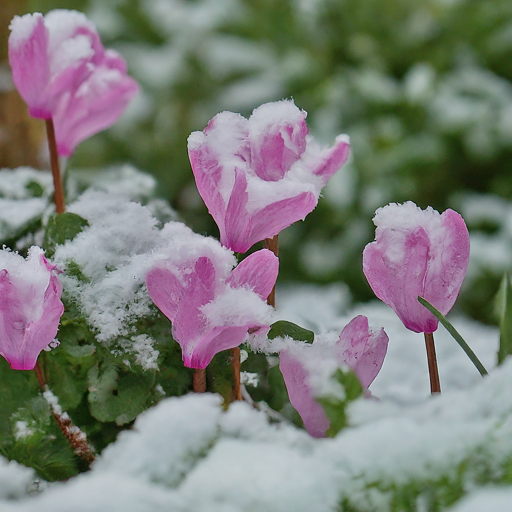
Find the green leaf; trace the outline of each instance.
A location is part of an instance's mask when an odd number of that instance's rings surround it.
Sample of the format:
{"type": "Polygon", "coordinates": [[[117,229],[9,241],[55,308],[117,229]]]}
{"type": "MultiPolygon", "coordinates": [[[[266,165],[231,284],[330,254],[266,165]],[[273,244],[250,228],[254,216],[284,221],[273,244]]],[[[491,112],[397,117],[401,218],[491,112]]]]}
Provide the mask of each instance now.
{"type": "Polygon", "coordinates": [[[10,442],[3,446],[3,451],[7,457],[27,466],[34,468],[41,477],[49,481],[62,480],[67,479],[78,474],[77,458],[74,454],[72,449],[52,417],[49,404],[41,395],[26,403],[24,407],[20,407],[11,417],[13,435],[10,442]]]}
{"type": "Polygon", "coordinates": [[[288,321],[281,320],[272,324],[271,328],[268,334],[268,339],[273,339],[277,337],[282,337],[287,336],[295,340],[300,341],[304,341],[310,343],[312,343],[314,339],[314,333],[293,323],[288,321]]]}
{"type": "Polygon", "coordinates": [[[457,342],[475,366],[482,376],[489,374],[485,368],[469,346],[459,333],[440,311],[439,311],[432,305],[422,297],[418,296],[418,301],[431,312],[448,331],[457,342]]]}
{"type": "Polygon", "coordinates": [[[5,436],[10,435],[11,429],[10,419],[12,415],[16,410],[38,394],[39,389],[34,371],[30,371],[12,370],[6,360],[0,356],[0,445],[2,445],[5,436]]]}
{"type": "Polygon", "coordinates": [[[112,361],[104,361],[102,365],[97,364],[89,370],[89,398],[90,412],[96,419],[102,422],[108,422],[115,421],[117,425],[123,425],[134,420],[136,416],[155,403],[162,397],[152,390],[155,379],[154,373],[149,371],[143,375],[131,373],[121,373],[112,361]]]}
{"type": "Polygon", "coordinates": [[[54,214],[49,220],[46,231],[43,247],[46,251],[47,256],[51,257],[54,253],[57,245],[63,245],[67,240],[72,240],[89,224],[87,220],[73,213],[54,214]]]}
{"type": "Polygon", "coordinates": [[[508,355],[512,354],[512,287],[510,277],[505,273],[501,282],[500,287],[495,300],[495,310],[499,320],[500,330],[500,341],[498,353],[498,364],[502,363],[508,355]]]}
{"type": "Polygon", "coordinates": [[[356,374],[351,370],[345,371],[338,369],[333,377],[341,386],[344,391],[344,397],[342,398],[333,395],[317,398],[317,400],[322,406],[330,422],[330,426],[326,433],[326,437],[334,437],[340,431],[347,426],[347,416],[346,411],[348,404],[363,395],[364,391],[356,374]]]}

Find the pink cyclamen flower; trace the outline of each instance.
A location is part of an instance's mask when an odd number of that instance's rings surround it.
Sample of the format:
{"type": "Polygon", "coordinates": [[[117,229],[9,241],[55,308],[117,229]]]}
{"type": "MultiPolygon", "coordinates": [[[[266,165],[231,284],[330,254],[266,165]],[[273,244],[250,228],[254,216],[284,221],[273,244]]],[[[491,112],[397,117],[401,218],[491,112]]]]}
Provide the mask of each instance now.
{"type": "Polygon", "coordinates": [[[363,254],[363,269],[367,279],[376,296],[392,308],[397,314],[407,328],[415,332],[433,333],[438,328],[438,320],[423,306],[418,302],[417,297],[421,296],[445,315],[449,312],[457,297],[468,266],[470,246],[468,230],[462,217],[450,208],[441,214],[429,207],[424,211],[411,202],[407,202],[402,205],[393,203],[377,210],[373,220],[376,227],[376,240],[365,247],[363,254]]]}
{"type": "Polygon", "coordinates": [[[115,123],[138,90],[138,84],[126,74],[126,64],[117,52],[103,48],[95,26],[85,15],[76,11],[54,10],[44,16],[39,13],[15,16],[10,25],[9,56],[14,82],[20,94],[27,104],[31,117],[54,120],[59,155],[69,156],[78,143],[115,123]]]}
{"type": "Polygon", "coordinates": [[[198,189],[210,212],[219,227],[221,243],[236,252],[245,252],[255,243],[274,236],[291,224],[303,218],[315,208],[322,188],[328,180],[347,160],[349,151],[349,141],[346,135],[338,136],[333,147],[321,148],[309,134],[305,121],[306,112],[299,110],[292,101],[286,100],[262,105],[254,111],[248,120],[238,114],[230,112],[222,112],[213,118],[203,132],[193,132],[188,139],[189,156],[198,189]]]}
{"type": "Polygon", "coordinates": [[[322,407],[315,399],[326,393],[322,388],[326,381],[341,365],[353,370],[359,379],[363,388],[367,389],[377,375],[381,368],[387,351],[388,337],[382,328],[378,331],[370,330],[368,320],[365,316],[357,316],[347,324],[341,333],[337,342],[333,345],[326,342],[315,342],[311,345],[295,345],[280,351],[280,369],[283,375],[288,392],[290,402],[300,415],[308,433],[314,437],[324,437],[329,427],[329,421],[322,407]]]}
{"type": "Polygon", "coordinates": [[[16,253],[6,250],[0,251],[0,353],[9,363],[12,369],[23,370],[30,370],[34,369],[39,353],[53,341],[57,333],[60,319],[64,311],[64,307],[60,299],[62,287],[55,273],[55,267],[49,264],[41,248],[32,246],[26,259],[16,253]]]}
{"type": "Polygon", "coordinates": [[[189,368],[204,369],[218,352],[236,347],[246,340],[249,331],[253,332],[263,329],[269,329],[269,325],[272,308],[265,302],[276,281],[278,272],[278,258],[270,251],[264,249],[250,255],[231,271],[214,257],[204,255],[199,257],[193,255],[177,263],[173,261],[161,261],[147,273],[146,282],[149,294],[154,303],[172,323],[172,335],[182,348],[184,365],[189,368]]]}

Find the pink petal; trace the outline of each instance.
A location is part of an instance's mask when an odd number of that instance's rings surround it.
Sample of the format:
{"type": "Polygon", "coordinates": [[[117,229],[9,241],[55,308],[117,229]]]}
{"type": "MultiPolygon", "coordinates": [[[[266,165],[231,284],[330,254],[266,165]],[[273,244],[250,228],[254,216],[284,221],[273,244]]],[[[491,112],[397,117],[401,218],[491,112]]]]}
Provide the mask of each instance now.
{"type": "Polygon", "coordinates": [[[194,351],[197,345],[208,331],[208,327],[206,319],[200,309],[203,306],[215,298],[216,276],[215,269],[210,259],[205,257],[200,257],[196,262],[192,273],[187,276],[187,285],[184,292],[184,300],[181,301],[178,307],[177,313],[172,325],[172,330],[173,336],[178,342],[182,348],[184,360],[190,356],[194,351]]]}
{"type": "Polygon", "coordinates": [[[282,350],[280,353],[280,369],[286,384],[290,401],[293,406],[301,416],[306,429],[311,436],[318,438],[324,437],[330,425],[329,421],[322,407],[314,398],[308,383],[309,375],[305,367],[291,354],[289,350],[282,350]]]}
{"type": "Polygon", "coordinates": [[[60,299],[62,290],[61,282],[53,274],[50,278],[50,282],[46,291],[44,301],[44,310],[43,314],[39,320],[29,324],[25,333],[25,350],[22,367],[17,369],[29,370],[34,369],[39,354],[57,335],[60,319],[64,311],[64,307],[60,299]]]}
{"type": "Polygon", "coordinates": [[[250,255],[241,262],[231,273],[231,275],[227,281],[233,288],[246,287],[253,290],[265,301],[268,297],[277,279],[279,267],[279,259],[270,251],[265,248],[250,255]]]}
{"type": "MultiPolygon", "coordinates": [[[[53,266],[49,264],[41,253],[38,259],[40,266],[39,270],[43,275],[39,283],[44,282],[48,278],[47,284],[44,289],[35,290],[36,285],[29,280],[25,281],[18,270],[16,279],[11,278],[8,269],[0,270],[0,353],[9,363],[12,369],[23,370],[30,370],[34,368],[39,354],[57,335],[60,318],[65,310],[61,301],[62,285],[56,276],[52,274],[53,266]],[[36,296],[42,296],[42,304],[33,303],[36,296]]],[[[23,260],[22,265],[32,265],[28,274],[35,271],[32,264],[23,260]]]]}
{"type": "Polygon", "coordinates": [[[337,352],[340,363],[345,364],[355,372],[359,379],[363,388],[368,388],[377,375],[381,368],[387,351],[388,341],[388,337],[383,329],[375,333],[370,331],[369,327],[368,320],[365,316],[360,315],[356,317],[344,328],[336,345],[337,352]]]}
{"type": "Polygon", "coordinates": [[[224,222],[218,225],[221,231],[221,243],[235,252],[245,253],[256,243],[267,238],[271,238],[293,223],[302,219],[316,207],[317,199],[312,192],[303,192],[297,196],[272,203],[251,215],[247,214],[246,207],[248,196],[246,190],[247,184],[245,175],[237,170],[233,189],[225,215],[224,222]]]}
{"type": "Polygon", "coordinates": [[[198,369],[205,369],[211,361],[214,355],[222,351],[237,347],[244,342],[250,326],[219,326],[208,331],[204,337],[196,344],[192,352],[183,352],[183,360],[186,367],[198,369]]]}
{"type": "Polygon", "coordinates": [[[28,321],[23,312],[23,308],[18,296],[17,290],[10,281],[8,271],[4,269],[0,271],[0,353],[10,364],[12,369],[24,369],[24,336],[28,321]]]}
{"type": "Polygon", "coordinates": [[[254,110],[249,121],[250,131],[249,136],[251,151],[251,165],[257,175],[265,181],[277,181],[283,178],[293,164],[299,160],[306,148],[306,136],[309,131],[305,121],[306,113],[299,110],[290,100],[271,104],[265,104],[254,110]]]}
{"type": "Polygon", "coordinates": [[[149,295],[155,304],[172,323],[176,316],[180,302],[185,291],[184,287],[177,277],[169,269],[159,268],[154,268],[146,275],[146,283],[149,295]]]}
{"type": "Polygon", "coordinates": [[[469,237],[468,231],[464,221],[460,214],[448,208],[441,216],[445,234],[446,243],[442,244],[441,254],[435,260],[430,262],[425,279],[424,293],[423,297],[432,304],[442,313],[446,315],[454,305],[467,270],[470,252],[469,237]]]}
{"type": "Polygon", "coordinates": [[[85,82],[81,84],[77,91],[64,102],[64,99],[55,112],[54,117],[55,128],[59,154],[66,156],[71,155],[78,144],[95,134],[109,127],[117,121],[124,111],[131,100],[138,91],[138,85],[133,79],[123,74],[116,68],[112,69],[101,66],[96,69],[85,82]]]}
{"type": "Polygon", "coordinates": [[[363,252],[363,269],[369,283],[377,297],[393,308],[406,327],[415,332],[434,332],[438,326],[438,320],[416,300],[418,296],[422,296],[444,314],[448,313],[456,299],[466,272],[469,259],[469,236],[464,222],[461,216],[449,209],[441,216],[432,210],[420,211],[412,202],[404,205],[391,205],[382,209],[379,215],[388,219],[383,225],[377,225],[376,241],[367,245],[363,252]],[[394,218],[398,221],[388,221],[394,218]]]}
{"type": "Polygon", "coordinates": [[[342,135],[337,137],[334,146],[330,148],[327,148],[319,154],[314,163],[313,173],[322,178],[324,185],[325,185],[330,177],[341,168],[348,158],[350,149],[350,147],[346,137],[342,135]]]}
{"type": "Polygon", "coordinates": [[[38,12],[33,15],[27,14],[22,17],[15,17],[11,24],[11,33],[9,39],[9,58],[14,83],[20,94],[29,107],[30,115],[37,118],[50,119],[51,113],[46,106],[47,96],[46,89],[50,81],[50,69],[48,57],[48,35],[43,16],[38,12]]]}
{"type": "Polygon", "coordinates": [[[262,105],[254,111],[249,120],[229,112],[223,112],[214,117],[203,132],[193,132],[188,139],[189,156],[199,192],[220,230],[222,244],[236,252],[245,252],[254,244],[266,238],[271,238],[296,221],[302,219],[315,208],[321,188],[332,174],[346,161],[348,154],[348,141],[346,137],[338,137],[333,148],[321,149],[307,137],[308,131],[305,121],[306,113],[300,110],[290,101],[281,101],[262,105]]]}

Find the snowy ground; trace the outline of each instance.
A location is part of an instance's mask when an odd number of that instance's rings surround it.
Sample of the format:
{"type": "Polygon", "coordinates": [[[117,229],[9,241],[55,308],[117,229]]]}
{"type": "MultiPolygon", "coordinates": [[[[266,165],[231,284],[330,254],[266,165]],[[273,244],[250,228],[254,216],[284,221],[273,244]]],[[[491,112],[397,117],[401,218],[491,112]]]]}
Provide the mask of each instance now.
{"type": "MultiPolygon", "coordinates": [[[[359,510],[389,510],[390,489],[416,481],[435,480],[441,475],[452,475],[460,463],[482,457],[492,466],[498,467],[512,452],[512,393],[512,362],[493,372],[498,342],[498,331],[460,317],[451,319],[492,374],[483,380],[460,348],[441,327],[436,335],[443,395],[430,398],[423,338],[404,329],[391,310],[378,302],[357,307],[348,314],[343,311],[349,299],[343,288],[335,285],[323,290],[308,287],[283,290],[278,297],[282,316],[322,331],[341,328],[356,314],[366,314],[374,327],[384,326],[390,338],[389,351],[382,370],[370,389],[381,400],[362,400],[353,404],[350,415],[352,427],[344,430],[335,439],[315,440],[289,424],[269,425],[266,415],[253,409],[245,403],[237,403],[224,413],[218,397],[210,394],[167,399],[139,417],[133,430],[122,434],[118,441],[105,450],[89,472],[62,484],[42,485],[43,493],[26,497],[27,484],[32,489],[33,472],[16,464],[0,461],[0,503],[2,512],[108,511],[113,512],[189,511],[236,512],[244,511],[309,512],[334,511],[344,501],[359,510]]],[[[454,512],[507,510],[512,506],[512,489],[477,489],[454,507],[454,512]]],[[[421,496],[417,500],[417,510],[428,510],[421,496]]]]}

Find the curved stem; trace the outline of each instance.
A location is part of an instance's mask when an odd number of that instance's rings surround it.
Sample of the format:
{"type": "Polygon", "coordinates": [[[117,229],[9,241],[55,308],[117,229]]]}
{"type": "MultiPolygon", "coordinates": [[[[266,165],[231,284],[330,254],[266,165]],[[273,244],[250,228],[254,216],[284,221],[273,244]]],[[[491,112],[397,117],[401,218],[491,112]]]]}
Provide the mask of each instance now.
{"type": "Polygon", "coordinates": [[[64,192],[60,170],[59,160],[55,135],[53,119],[46,120],[46,125],[51,164],[54,186],[54,200],[57,214],[65,213],[65,205],[64,192]]]}

